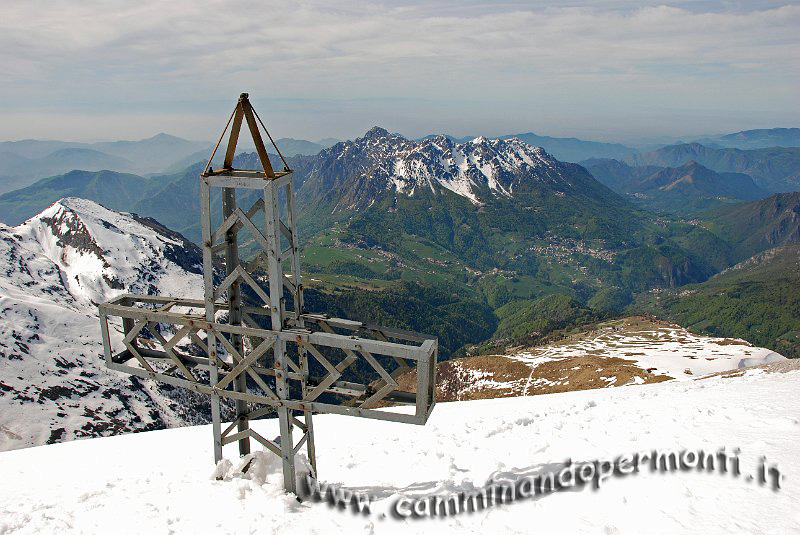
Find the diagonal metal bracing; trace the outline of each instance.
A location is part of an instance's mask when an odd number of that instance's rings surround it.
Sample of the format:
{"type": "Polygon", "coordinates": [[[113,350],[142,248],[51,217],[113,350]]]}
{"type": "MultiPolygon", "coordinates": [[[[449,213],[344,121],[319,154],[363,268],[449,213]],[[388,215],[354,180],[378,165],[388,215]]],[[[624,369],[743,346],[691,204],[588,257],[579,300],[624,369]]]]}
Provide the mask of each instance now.
{"type": "MultiPolygon", "coordinates": [[[[224,445],[235,442],[239,442],[241,444],[241,440],[248,439],[251,435],[250,430],[246,428],[242,430],[230,435],[222,436],[222,444],[224,445]]],[[[241,420],[238,419],[233,422],[237,426],[241,424],[241,420]]],[[[249,440],[248,445],[249,447],[249,440]]]]}
{"type": "Polygon", "coordinates": [[[268,449],[277,455],[282,456],[281,446],[270,440],[264,437],[255,431],[251,429],[250,432],[250,436],[256,440],[268,449]]]}
{"type": "Polygon", "coordinates": [[[253,223],[247,215],[238,208],[236,208],[235,212],[238,217],[239,222],[249,231],[255,240],[260,245],[263,250],[267,251],[269,247],[267,240],[258,228],[253,223]]]}
{"type": "Polygon", "coordinates": [[[288,277],[284,276],[282,276],[282,282],[285,287],[293,294],[297,292],[297,288],[295,284],[290,281],[288,277]]]}
{"type": "MultiPolygon", "coordinates": [[[[245,214],[247,219],[252,221],[252,218],[259,212],[263,211],[264,205],[264,198],[260,198],[254,202],[250,209],[249,208],[245,214]]],[[[238,232],[242,226],[242,222],[237,222],[233,229],[234,232],[238,232]]]]}
{"type": "Polygon", "coordinates": [[[235,420],[229,424],[221,433],[221,435],[223,438],[229,435],[233,429],[237,427],[237,421],[235,420]]]}
{"type": "Polygon", "coordinates": [[[171,358],[177,368],[181,370],[185,377],[190,380],[196,382],[197,380],[173,350],[175,344],[186,336],[192,327],[186,326],[181,329],[168,341],[161,334],[155,324],[149,323],[148,325],[154,325],[152,329],[150,329],[153,334],[159,341],[161,343],[165,353],[171,358]]]}
{"type": "Polygon", "coordinates": [[[237,282],[240,277],[239,270],[235,268],[231,273],[229,273],[219,286],[213,290],[213,296],[216,301],[230,288],[233,283],[237,282]]]}
{"type": "Polygon", "coordinates": [[[372,408],[387,395],[396,389],[398,384],[394,379],[381,365],[369,351],[363,349],[359,351],[370,365],[377,371],[381,378],[380,386],[376,392],[365,400],[360,406],[364,408],[372,408]]]}
{"type": "MultiPolygon", "coordinates": [[[[395,379],[401,375],[409,371],[411,368],[406,360],[396,356],[392,356],[393,360],[395,361],[398,366],[392,373],[391,371],[391,376],[395,379]]],[[[384,341],[389,342],[388,338],[387,338],[380,329],[368,329],[376,339],[384,341]]]]}
{"type": "Polygon", "coordinates": [[[272,301],[269,295],[266,294],[261,287],[243,267],[238,266],[238,270],[241,278],[248,284],[262,300],[264,304],[268,306],[272,306],[272,301]]]}
{"type": "Polygon", "coordinates": [[[138,336],[141,331],[148,323],[146,320],[142,320],[136,323],[135,322],[133,329],[124,337],[123,342],[127,349],[148,372],[155,372],[149,364],[139,352],[136,346],[131,342],[138,336]]]}
{"type": "Polygon", "coordinates": [[[288,366],[291,370],[297,374],[303,373],[302,372],[301,367],[296,364],[291,357],[287,354],[286,357],[286,362],[288,366]]]}
{"type": "Polygon", "coordinates": [[[254,144],[265,174],[267,178],[274,178],[275,174],[272,167],[257,124],[249,101],[241,103],[242,107],[254,144]]]}
{"type": "Polygon", "coordinates": [[[199,331],[192,331],[189,336],[193,343],[199,347],[204,353],[208,354],[208,347],[205,341],[202,340],[198,335],[199,331]]]}
{"type": "MultiPolygon", "coordinates": [[[[251,378],[264,392],[269,398],[278,399],[275,393],[252,368],[252,362],[251,365],[244,367],[245,371],[251,378]]],[[[231,356],[236,367],[244,359],[239,352],[226,338],[222,333],[217,333],[216,337],[231,356]]],[[[215,383],[215,389],[223,390],[225,388],[219,386],[220,380],[215,383]]]]}
{"type": "Polygon", "coordinates": [[[229,142],[226,150],[223,167],[226,169],[232,168],[232,165],[243,119],[243,105],[241,101],[239,101],[234,111],[233,121],[230,134],[229,142]]]}
{"type": "Polygon", "coordinates": [[[226,234],[234,228],[238,221],[239,217],[237,213],[233,213],[228,215],[221,225],[214,232],[212,239],[212,243],[215,243],[225,239],[226,234]]]}
{"type": "Polygon", "coordinates": [[[214,291],[214,299],[218,299],[227,291],[231,288],[233,284],[241,280],[245,282],[262,300],[267,306],[271,306],[271,300],[269,296],[244,268],[240,265],[234,268],[233,270],[214,291]]]}
{"type": "Polygon", "coordinates": [[[317,386],[305,394],[303,398],[306,401],[313,401],[323,393],[337,380],[341,377],[341,372],[335,367],[311,344],[307,343],[301,345],[302,347],[312,354],[323,366],[328,372],[328,373],[317,386]]]}
{"type": "Polygon", "coordinates": [[[249,327],[258,329],[260,327],[256,321],[249,314],[245,312],[242,312],[242,321],[243,325],[245,325],[249,327]]]}
{"type": "Polygon", "coordinates": [[[239,362],[234,366],[235,367],[216,384],[217,388],[223,389],[234,379],[244,372],[263,355],[265,354],[268,349],[272,347],[276,339],[274,336],[273,338],[264,340],[256,349],[247,354],[244,358],[240,358],[239,362]]]}
{"type": "MultiPolygon", "coordinates": [[[[267,250],[268,245],[265,237],[252,221],[252,217],[263,210],[264,203],[263,199],[258,199],[246,213],[237,207],[214,232],[212,238],[212,244],[224,239],[228,233],[238,234],[241,230],[245,228],[250,232],[253,237],[253,241],[258,242],[262,249],[267,250]]],[[[217,251],[222,250],[223,244],[211,246],[217,251]]]]}
{"type": "Polygon", "coordinates": [[[301,438],[298,442],[294,447],[293,452],[294,455],[296,455],[304,444],[305,444],[309,437],[309,435],[307,432],[303,434],[301,438]]]}

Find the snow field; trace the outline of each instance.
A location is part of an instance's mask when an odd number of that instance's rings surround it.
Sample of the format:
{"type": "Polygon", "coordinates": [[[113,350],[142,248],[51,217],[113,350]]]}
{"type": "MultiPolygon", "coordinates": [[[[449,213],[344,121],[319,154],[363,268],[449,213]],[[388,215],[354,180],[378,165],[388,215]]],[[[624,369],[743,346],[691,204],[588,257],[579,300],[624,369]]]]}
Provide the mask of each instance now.
{"type": "MultiPolygon", "coordinates": [[[[0,470],[5,484],[0,487],[0,534],[44,532],[187,533],[413,533],[434,531],[438,533],[800,533],[800,513],[796,506],[800,493],[800,422],[796,408],[800,371],[772,374],[756,369],[739,376],[527,397],[438,404],[426,426],[413,426],[331,415],[314,417],[320,480],[377,496],[369,517],[334,508],[324,503],[301,502],[283,492],[278,458],[264,457],[246,475],[214,480],[210,427],[202,426],[72,442],[0,454],[0,470]],[[607,479],[602,488],[568,491],[452,517],[400,521],[387,514],[399,496],[422,497],[483,486],[489,478],[532,473],[566,460],[593,461],[645,450],[682,449],[713,451],[740,447],[743,476],[703,472],[643,473],[607,479]],[[763,454],[784,473],[783,489],[777,491],[749,480],[763,454]]],[[[271,437],[277,436],[277,420],[257,421],[257,431],[271,437]]],[[[234,465],[238,463],[233,446],[225,451],[234,465]]]]}

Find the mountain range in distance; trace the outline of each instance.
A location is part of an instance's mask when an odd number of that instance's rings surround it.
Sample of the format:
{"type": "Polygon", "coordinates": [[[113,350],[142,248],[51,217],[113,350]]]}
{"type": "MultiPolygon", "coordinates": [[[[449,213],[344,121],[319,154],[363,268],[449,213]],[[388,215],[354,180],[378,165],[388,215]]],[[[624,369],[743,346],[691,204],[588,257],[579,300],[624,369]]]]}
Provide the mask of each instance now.
{"type": "Polygon", "coordinates": [[[665,146],[655,151],[630,155],[623,158],[624,162],[637,167],[652,165],[667,167],[678,167],[690,161],[694,161],[717,172],[743,173],[749,175],[758,186],[770,192],[787,192],[800,190],[800,147],[776,147],[756,149],[714,148],[697,143],[665,146]]]}
{"type": "Polygon", "coordinates": [[[770,129],[756,129],[743,131],[711,137],[705,137],[694,140],[694,142],[718,148],[756,149],[774,147],[796,147],[800,146],[800,128],[772,128],[770,129]]]}
{"type": "MultiPolygon", "coordinates": [[[[53,140],[28,140],[0,142],[0,194],[27,186],[39,179],[74,170],[94,171],[107,170],[147,175],[158,174],[174,174],[197,162],[207,160],[213,143],[206,141],[192,141],[162,133],[152,137],[136,141],[107,141],[91,143],[70,142],[53,140]]],[[[560,161],[578,163],[585,160],[611,158],[644,166],[636,159],[642,152],[640,146],[584,140],[579,138],[545,136],[529,132],[497,136],[500,139],[519,139],[534,146],[539,146],[560,161]]],[[[775,128],[744,131],[699,139],[694,142],[710,149],[732,148],[745,149],[760,149],[774,147],[800,147],[800,128],[775,128]]],[[[282,154],[287,157],[300,155],[313,156],[341,141],[331,137],[315,141],[291,138],[279,138],[276,142],[282,154]]],[[[456,143],[471,141],[475,136],[454,137],[446,136],[456,143]]],[[[717,170],[702,157],[695,156],[690,158],[717,170]]],[[[246,143],[239,150],[253,150],[246,143]]],[[[437,136],[431,135],[419,139],[429,139],[437,136]]]]}
{"type": "MultiPolygon", "coordinates": [[[[428,270],[455,282],[472,271],[503,270],[512,275],[506,283],[478,290],[492,295],[492,302],[503,301],[505,294],[533,295],[556,287],[587,300],[603,285],[618,286],[628,292],[656,286],[668,286],[703,280],[726,265],[724,244],[702,229],[679,223],[662,226],[656,216],[640,210],[596,180],[581,166],[557,160],[545,151],[515,139],[506,140],[479,138],[460,145],[443,136],[415,142],[376,127],[357,140],[338,143],[314,156],[293,156],[289,162],[295,173],[301,235],[308,240],[335,240],[351,251],[382,251],[399,259],[386,265],[385,276],[406,269],[413,280],[429,278],[428,270]]],[[[30,217],[65,194],[105,200],[103,185],[113,183],[127,209],[153,218],[197,242],[199,238],[199,174],[204,164],[200,163],[176,175],[151,178],[80,173],[48,179],[27,188],[0,196],[0,213],[9,214],[16,208],[16,221],[30,217]]],[[[243,169],[256,165],[254,154],[239,154],[233,165],[243,169]]],[[[469,293],[477,290],[463,281],[458,285],[469,293]]],[[[253,201],[244,194],[239,201],[244,206],[253,201]]],[[[365,265],[367,271],[381,264],[365,265]]]]}
{"type": "MultiPolygon", "coordinates": [[[[0,142],[0,194],[25,187],[41,179],[75,170],[90,171],[112,171],[145,175],[172,173],[178,172],[199,161],[206,161],[213,147],[210,141],[192,141],[162,133],[152,137],[136,141],[119,141],[86,143],[49,140],[28,140],[0,142]]],[[[287,138],[275,140],[285,157],[303,154],[313,155],[338,141],[328,138],[316,142],[287,138]]],[[[244,144],[241,148],[246,150],[248,145],[244,144]]]]}
{"type": "Polygon", "coordinates": [[[0,153],[0,194],[25,187],[33,182],[38,178],[47,177],[76,169],[81,169],[97,171],[104,169],[112,169],[122,172],[134,171],[135,165],[130,160],[91,149],[81,148],[63,148],[38,158],[30,158],[7,152],[0,153]]]}
{"type": "MultiPolygon", "coordinates": [[[[637,149],[620,144],[581,140],[576,138],[566,138],[537,135],[531,132],[498,136],[498,139],[519,139],[533,146],[540,147],[559,160],[567,162],[575,163],[592,158],[607,158],[618,159],[637,152],[637,149]]],[[[457,137],[446,135],[444,136],[456,143],[465,143],[479,136],[469,136],[457,137]]],[[[434,138],[438,135],[429,135],[418,139],[422,141],[434,138]]]]}
{"type": "MultiPolygon", "coordinates": [[[[722,204],[766,196],[770,193],[800,190],[800,148],[792,147],[744,150],[707,147],[698,143],[667,146],[647,153],[636,153],[621,145],[605,144],[581,140],[522,134],[520,139],[534,146],[542,145],[545,151],[562,161],[570,159],[558,156],[560,150],[571,150],[575,159],[580,155],[601,154],[581,161],[600,181],[644,208],[680,215],[691,215],[722,204]],[[677,177],[684,179],[672,185],[660,183],[668,177],[650,181],[643,180],[660,171],[669,174],[668,167],[690,172],[677,177]],[[714,176],[702,171],[701,167],[722,175],[714,176]],[[697,163],[693,169],[681,169],[691,162],[697,163]],[[756,183],[754,187],[741,175],[747,175],[756,183]],[[548,148],[549,142],[557,142],[552,153],[548,148]],[[574,152],[582,147],[588,148],[580,154],[574,152]],[[618,158],[607,158],[609,152],[618,158]]],[[[315,143],[287,138],[277,140],[284,155],[291,158],[298,175],[303,175],[304,162],[319,156],[324,143],[333,143],[332,139],[315,143]],[[297,151],[318,152],[310,156],[297,151]]],[[[207,160],[210,148],[190,153],[168,167],[168,172],[150,176],[165,184],[174,183],[177,176],[196,172],[192,166],[207,160]]],[[[734,139],[777,139],[789,143],[798,129],[771,129],[740,132],[719,137],[734,139]]],[[[16,146],[29,157],[50,149],[62,142],[5,142],[2,147],[16,146]]],[[[16,215],[21,210],[29,217],[41,209],[41,205],[34,209],[11,207],[5,216],[0,210],[0,219],[15,224],[21,221],[16,215]]],[[[66,195],[81,195],[75,191],[60,191],[54,188],[49,203],[66,195]]],[[[115,171],[130,173],[130,160],[120,160],[115,171]]],[[[149,186],[136,193],[141,199],[148,198],[149,186]]],[[[114,147],[127,147],[139,142],[117,142],[114,147]]],[[[443,136],[458,144],[472,140],[443,136]]],[[[178,228],[196,238],[186,224],[178,228]]],[[[101,164],[86,165],[83,171],[92,171],[101,164]]],[[[161,135],[151,139],[176,140],[171,136],[161,135]]],[[[427,136],[422,140],[430,140],[437,136],[427,136]]],[[[7,181],[6,186],[10,188],[15,184],[7,181]]]]}
{"type": "Polygon", "coordinates": [[[627,155],[622,159],[589,159],[581,162],[597,179],[635,203],[647,209],[682,216],[691,216],[725,204],[764,198],[773,193],[782,193],[800,190],[800,147],[777,147],[749,149],[710,147],[697,143],[666,146],[650,152],[627,155]]]}
{"type": "MultiPolygon", "coordinates": [[[[561,161],[579,163],[584,160],[604,158],[616,159],[633,158],[633,155],[668,146],[688,144],[683,142],[663,143],[656,146],[636,143],[629,145],[585,140],[572,137],[555,137],[539,135],[529,132],[523,133],[497,136],[501,139],[518,138],[532,145],[541,147],[561,161]]],[[[717,149],[723,148],[756,149],[775,147],[800,147],[800,128],[773,128],[748,130],[716,136],[693,139],[690,143],[695,143],[717,149]]],[[[456,137],[447,135],[451,140],[458,143],[469,141],[477,136],[468,136],[456,137]]],[[[430,139],[436,135],[429,135],[419,139],[430,139]]]]}
{"type": "Polygon", "coordinates": [[[200,141],[190,141],[163,133],[146,139],[135,141],[122,141],[86,143],[34,140],[8,141],[0,143],[0,193],[6,192],[25,187],[43,178],[65,173],[75,170],[92,171],[108,170],[112,171],[141,174],[161,171],[168,166],[190,154],[209,147],[209,143],[200,141]]]}
{"type": "Polygon", "coordinates": [[[297,191],[301,222],[306,221],[305,265],[324,273],[334,269],[338,275],[372,278],[412,277],[425,281],[439,281],[466,292],[479,291],[495,306],[515,296],[529,297],[558,290],[586,300],[603,285],[618,287],[624,293],[643,287],[679,284],[687,280],[702,280],[724,264],[725,245],[703,229],[679,223],[660,225],[657,216],[638,209],[597,181],[580,165],[558,161],[545,151],[520,141],[478,138],[466,143],[456,143],[444,136],[416,142],[375,127],[363,137],[336,145],[311,158],[306,158],[295,169],[302,184],[297,191]],[[691,251],[700,242],[714,254],[691,251]]]}

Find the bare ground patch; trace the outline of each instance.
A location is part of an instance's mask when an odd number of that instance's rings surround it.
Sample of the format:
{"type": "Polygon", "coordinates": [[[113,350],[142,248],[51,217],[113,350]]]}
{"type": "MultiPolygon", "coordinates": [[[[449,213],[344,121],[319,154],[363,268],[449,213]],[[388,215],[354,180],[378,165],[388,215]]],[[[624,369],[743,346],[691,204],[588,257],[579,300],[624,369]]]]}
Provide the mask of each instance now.
{"type": "MultiPolygon", "coordinates": [[[[437,401],[458,401],[545,394],[618,386],[635,383],[644,384],[660,382],[673,379],[665,375],[656,375],[637,366],[635,362],[615,357],[588,356],[560,358],[535,365],[504,356],[491,355],[487,356],[468,357],[442,362],[437,367],[437,401]]],[[[413,391],[417,373],[413,371],[398,378],[401,390],[413,391]]]]}

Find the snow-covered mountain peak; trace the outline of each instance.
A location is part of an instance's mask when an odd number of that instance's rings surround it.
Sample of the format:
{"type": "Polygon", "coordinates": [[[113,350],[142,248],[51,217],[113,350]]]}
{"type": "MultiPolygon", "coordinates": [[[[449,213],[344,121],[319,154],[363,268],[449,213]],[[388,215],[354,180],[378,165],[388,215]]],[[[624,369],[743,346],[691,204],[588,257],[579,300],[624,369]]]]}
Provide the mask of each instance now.
{"type": "MultiPolygon", "coordinates": [[[[150,219],[109,210],[91,201],[67,197],[17,227],[0,226],[0,309],[3,315],[0,336],[0,451],[73,438],[201,421],[204,416],[192,413],[194,404],[174,404],[169,396],[186,396],[154,384],[102,370],[102,348],[96,304],[124,292],[193,297],[202,297],[201,252],[196,246],[150,219]]],[[[120,336],[116,323],[112,328],[112,338],[120,336]]]]}
{"type": "Polygon", "coordinates": [[[74,198],[66,198],[55,203],[41,213],[21,225],[18,232],[22,235],[27,235],[47,245],[45,249],[49,252],[59,251],[58,259],[50,257],[55,261],[59,260],[67,265],[75,259],[68,258],[72,252],[79,257],[91,257],[101,262],[104,267],[109,267],[108,263],[103,256],[103,252],[97,244],[83,219],[93,222],[98,218],[92,213],[102,207],[86,200],[74,198]]]}
{"type": "Polygon", "coordinates": [[[199,249],[178,235],[150,220],[131,214],[118,213],[91,201],[77,198],[66,198],[58,201],[39,214],[13,229],[12,233],[18,241],[19,247],[49,260],[60,273],[62,285],[76,303],[91,306],[124,292],[152,294],[161,291],[183,295],[190,293],[198,294],[197,289],[186,285],[184,280],[188,274],[200,274],[202,261],[199,249]]]}
{"type": "Polygon", "coordinates": [[[447,189],[477,204],[484,203],[494,196],[511,197],[517,191],[540,187],[546,184],[548,189],[560,194],[571,187],[570,178],[571,170],[540,148],[532,146],[518,139],[489,139],[482,136],[458,145],[446,136],[437,136],[419,141],[412,141],[375,126],[361,138],[335,145],[321,153],[321,160],[315,172],[323,183],[319,191],[337,188],[336,197],[341,199],[335,210],[364,208],[373,203],[378,196],[388,192],[410,196],[427,190],[435,194],[447,189]]]}

